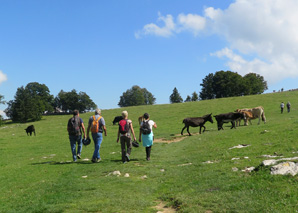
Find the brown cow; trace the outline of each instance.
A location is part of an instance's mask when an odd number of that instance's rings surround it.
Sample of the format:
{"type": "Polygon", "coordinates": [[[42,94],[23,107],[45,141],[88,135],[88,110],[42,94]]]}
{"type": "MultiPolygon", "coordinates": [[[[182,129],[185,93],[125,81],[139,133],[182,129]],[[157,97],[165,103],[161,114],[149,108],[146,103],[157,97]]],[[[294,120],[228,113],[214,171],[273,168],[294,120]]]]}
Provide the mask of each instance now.
{"type": "MultiPolygon", "coordinates": [[[[249,121],[251,125],[252,125],[252,124],[250,120],[253,119],[254,119],[253,113],[248,111],[244,111],[240,110],[241,111],[235,111],[237,112],[241,112],[245,114],[246,119],[244,119],[244,125],[246,126],[248,125],[248,121],[249,121]]],[[[239,120],[236,120],[236,126],[240,126],[241,118],[237,119],[239,120]]]]}

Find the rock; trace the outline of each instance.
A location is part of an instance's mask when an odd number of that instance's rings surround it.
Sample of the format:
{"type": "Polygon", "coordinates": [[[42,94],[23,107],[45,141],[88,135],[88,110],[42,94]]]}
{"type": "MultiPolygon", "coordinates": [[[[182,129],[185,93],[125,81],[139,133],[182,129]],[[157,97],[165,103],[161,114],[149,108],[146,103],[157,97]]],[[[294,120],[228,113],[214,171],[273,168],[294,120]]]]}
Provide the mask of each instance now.
{"type": "Polygon", "coordinates": [[[239,160],[241,158],[233,158],[230,160],[239,160]]]}
{"type": "Polygon", "coordinates": [[[239,145],[229,148],[230,149],[238,148],[242,148],[250,146],[249,144],[239,144],[239,145]]]}
{"type": "Polygon", "coordinates": [[[87,174],[86,176],[82,176],[82,178],[87,178],[87,174]]]}
{"type": "Polygon", "coordinates": [[[274,165],[278,163],[278,160],[270,159],[272,160],[264,160],[261,165],[266,166],[274,165]]]}
{"type": "Polygon", "coordinates": [[[284,162],[282,163],[281,163],[272,167],[271,170],[271,174],[274,175],[280,174],[281,175],[285,175],[292,174],[290,175],[295,176],[298,172],[298,163],[290,162],[284,162]]]}
{"type": "Polygon", "coordinates": [[[120,171],[115,171],[111,174],[119,176],[121,175],[120,171]]]}
{"type": "Polygon", "coordinates": [[[129,173],[127,173],[123,176],[126,177],[130,177],[129,173]]]}
{"type": "Polygon", "coordinates": [[[241,171],[246,172],[251,172],[256,168],[254,167],[245,167],[245,169],[241,171]]]}
{"type": "Polygon", "coordinates": [[[162,172],[166,171],[164,169],[160,169],[161,173],[162,172]]]}
{"type": "Polygon", "coordinates": [[[140,178],[142,179],[147,179],[147,175],[145,175],[140,178]]]}
{"type": "Polygon", "coordinates": [[[210,164],[215,163],[211,161],[207,161],[202,163],[206,164],[210,164]]]}
{"type": "Polygon", "coordinates": [[[267,130],[265,130],[260,133],[263,134],[270,132],[267,130]]]}
{"type": "Polygon", "coordinates": [[[181,164],[177,166],[185,166],[192,165],[192,163],[188,163],[186,164],[181,164]]]}
{"type": "Polygon", "coordinates": [[[233,167],[232,170],[233,171],[235,172],[239,170],[237,167],[233,167]]]}

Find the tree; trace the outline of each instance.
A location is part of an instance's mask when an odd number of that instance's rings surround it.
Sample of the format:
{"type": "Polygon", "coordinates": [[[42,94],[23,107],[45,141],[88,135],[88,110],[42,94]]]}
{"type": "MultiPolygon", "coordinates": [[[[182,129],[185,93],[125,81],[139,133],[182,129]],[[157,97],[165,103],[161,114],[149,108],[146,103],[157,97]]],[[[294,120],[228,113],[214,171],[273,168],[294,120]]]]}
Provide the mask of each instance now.
{"type": "Polygon", "coordinates": [[[179,103],[183,102],[183,100],[178,91],[176,87],[173,89],[173,92],[170,96],[170,103],[179,103]]]}
{"type": "Polygon", "coordinates": [[[198,94],[195,92],[192,93],[191,101],[198,101],[199,99],[198,94]]]}
{"type": "Polygon", "coordinates": [[[17,89],[17,91],[14,97],[15,99],[8,102],[8,107],[5,111],[6,115],[11,118],[15,122],[19,122],[36,121],[41,119],[42,115],[45,110],[52,110],[51,105],[53,101],[53,96],[49,94],[49,88],[45,85],[34,82],[29,84],[24,88],[23,86],[17,89]]]}
{"type": "Polygon", "coordinates": [[[136,85],[129,89],[125,92],[124,91],[121,97],[120,95],[120,100],[118,104],[121,107],[131,106],[146,105],[152,105],[154,104],[156,99],[155,98],[146,88],[140,88],[140,87],[136,85]]]}
{"type": "MultiPolygon", "coordinates": [[[[0,104],[5,104],[5,101],[3,100],[4,98],[4,96],[0,95],[0,104]]],[[[3,119],[2,115],[0,115],[0,127],[2,125],[2,121],[3,119]]]]}
{"type": "Polygon", "coordinates": [[[267,83],[264,79],[263,76],[258,75],[260,74],[252,73],[248,73],[243,77],[244,81],[245,88],[244,95],[250,95],[261,94],[266,90],[268,89],[267,83]]]}
{"type": "Polygon", "coordinates": [[[204,81],[199,85],[203,88],[201,89],[200,96],[199,94],[201,100],[214,99],[215,97],[213,90],[213,80],[214,74],[212,73],[208,74],[202,81],[204,81]]]}
{"type": "Polygon", "coordinates": [[[191,102],[192,101],[190,96],[188,95],[184,102],[191,102]]]}
{"type": "Polygon", "coordinates": [[[219,71],[214,74],[210,74],[205,77],[202,84],[199,84],[203,87],[200,93],[200,99],[202,100],[218,98],[226,97],[230,97],[254,94],[260,94],[264,92],[267,88],[267,84],[263,77],[254,73],[249,73],[243,77],[237,73],[229,71],[219,71]]]}
{"type": "Polygon", "coordinates": [[[54,105],[54,106],[59,108],[63,110],[64,111],[72,111],[76,109],[80,111],[81,112],[83,112],[87,110],[91,110],[96,108],[97,107],[96,105],[86,93],[81,91],[82,92],[76,93],[78,92],[74,89],[69,92],[64,92],[62,89],[55,98],[54,105]]]}

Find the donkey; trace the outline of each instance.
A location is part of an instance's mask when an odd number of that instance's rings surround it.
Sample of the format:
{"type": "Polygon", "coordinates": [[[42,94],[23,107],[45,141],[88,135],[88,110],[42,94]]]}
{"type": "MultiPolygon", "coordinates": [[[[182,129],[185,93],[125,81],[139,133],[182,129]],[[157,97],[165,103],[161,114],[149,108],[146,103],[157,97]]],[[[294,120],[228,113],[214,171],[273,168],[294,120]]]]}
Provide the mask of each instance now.
{"type": "Polygon", "coordinates": [[[201,130],[202,126],[204,128],[203,132],[205,132],[206,127],[203,125],[208,121],[212,123],[213,123],[212,114],[213,113],[206,115],[202,116],[204,117],[199,117],[185,118],[183,121],[183,122],[185,125],[182,130],[181,133],[182,136],[185,128],[187,128],[187,131],[189,135],[190,137],[191,135],[189,131],[189,126],[193,127],[197,127],[200,126],[200,130],[199,132],[201,135],[201,130]]]}

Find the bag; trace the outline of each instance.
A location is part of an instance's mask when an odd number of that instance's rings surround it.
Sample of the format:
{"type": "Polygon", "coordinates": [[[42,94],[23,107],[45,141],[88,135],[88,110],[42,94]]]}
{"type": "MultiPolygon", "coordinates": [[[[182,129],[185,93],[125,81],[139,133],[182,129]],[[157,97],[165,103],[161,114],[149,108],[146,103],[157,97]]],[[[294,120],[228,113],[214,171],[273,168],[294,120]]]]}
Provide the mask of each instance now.
{"type": "Polygon", "coordinates": [[[129,131],[129,124],[127,119],[123,119],[119,121],[119,132],[122,134],[127,134],[129,131]]]}
{"type": "Polygon", "coordinates": [[[151,129],[149,123],[149,121],[144,121],[140,129],[141,133],[145,135],[150,134],[151,133],[151,129]]]}
{"type": "Polygon", "coordinates": [[[91,126],[91,132],[94,133],[98,133],[99,129],[99,120],[103,117],[101,116],[96,119],[95,120],[95,116],[94,114],[93,119],[91,126]]]}
{"type": "Polygon", "coordinates": [[[139,143],[137,141],[133,141],[132,144],[133,147],[139,147],[139,143]]]}
{"type": "Polygon", "coordinates": [[[81,135],[80,127],[81,125],[80,120],[81,119],[77,116],[70,118],[68,124],[68,129],[69,135],[73,135],[77,136],[81,135]]]}

